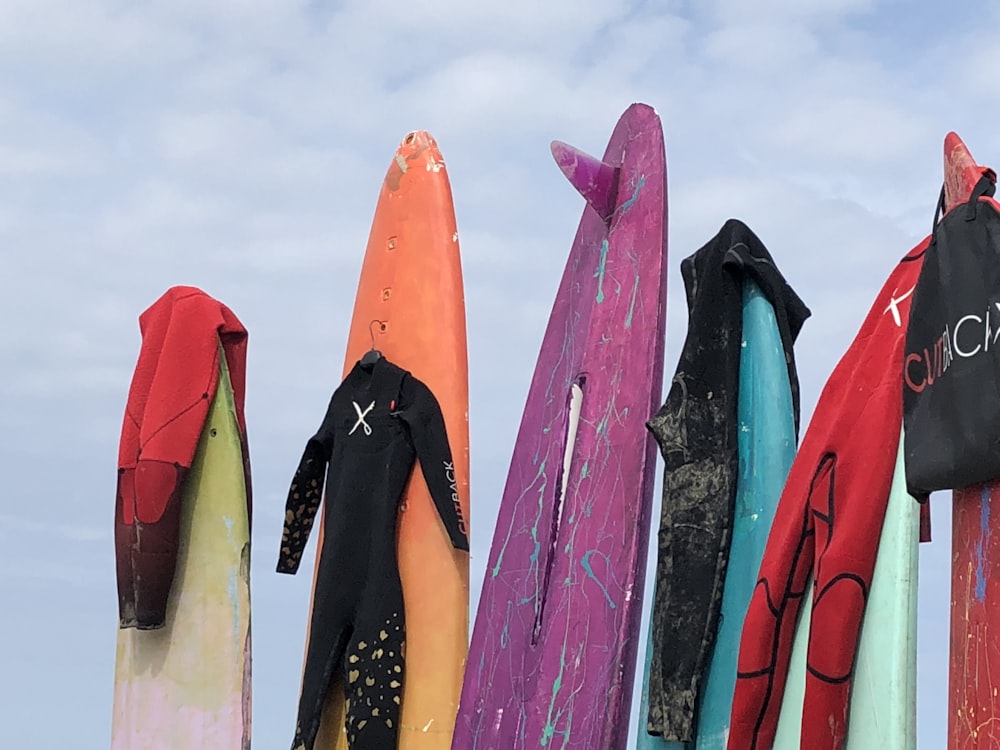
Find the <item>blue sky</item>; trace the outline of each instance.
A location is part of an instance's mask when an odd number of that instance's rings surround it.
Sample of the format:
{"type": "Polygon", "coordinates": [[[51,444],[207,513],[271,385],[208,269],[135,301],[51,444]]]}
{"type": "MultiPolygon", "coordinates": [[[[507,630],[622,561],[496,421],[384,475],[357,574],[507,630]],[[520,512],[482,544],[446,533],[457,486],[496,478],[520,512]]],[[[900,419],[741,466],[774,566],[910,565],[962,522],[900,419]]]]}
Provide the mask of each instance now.
{"type": "MultiPolygon", "coordinates": [[[[106,747],[109,739],[116,614],[112,533],[116,452],[125,397],[139,345],[137,316],[171,284],[195,284],[228,304],[250,329],[247,408],[255,491],[253,548],[254,736],[258,747],[285,746],[293,729],[311,566],[293,578],[274,574],[284,498],[297,459],[338,380],[360,263],[381,179],[399,140],[411,129],[429,129],[443,150],[453,187],[465,271],[470,355],[474,612],[498,503],[538,346],[583,204],[550,159],[547,143],[558,138],[600,155],[619,114],[635,100],[657,107],[665,130],[670,203],[667,374],[673,373],[687,321],[677,263],[711,237],[728,217],[740,217],[758,233],[812,312],[797,345],[806,425],[823,383],[854,335],[889,270],[928,231],[941,179],[942,140],[949,129],[960,133],[981,162],[1000,164],[1000,83],[993,54],[1000,16],[994,4],[946,17],[939,5],[856,0],[643,2],[509,0],[494,7],[451,0],[316,2],[288,0],[0,0],[0,353],[0,602],[0,747],[106,747]]],[[[934,496],[934,543],[921,546],[919,648],[919,747],[928,750],[945,745],[950,519],[949,496],[934,496]]]]}

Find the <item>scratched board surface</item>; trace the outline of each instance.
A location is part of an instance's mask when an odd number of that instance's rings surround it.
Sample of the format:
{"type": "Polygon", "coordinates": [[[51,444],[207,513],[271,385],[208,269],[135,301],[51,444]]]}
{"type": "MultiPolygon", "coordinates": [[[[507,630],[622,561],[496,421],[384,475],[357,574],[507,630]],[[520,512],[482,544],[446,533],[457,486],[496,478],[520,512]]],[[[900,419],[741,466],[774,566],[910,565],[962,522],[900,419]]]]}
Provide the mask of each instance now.
{"type": "Polygon", "coordinates": [[[158,630],[142,631],[133,628],[118,630],[111,750],[151,750],[201,748],[224,750],[250,750],[250,620],[249,559],[250,535],[243,461],[234,400],[225,358],[221,357],[222,368],[215,396],[184,491],[180,541],[177,568],[168,603],[166,626],[158,630]]]}
{"type": "Polygon", "coordinates": [[[470,648],[453,746],[455,750],[498,748],[560,748],[612,750],[626,746],[655,467],[655,445],[644,424],[661,400],[665,330],[666,188],[664,143],[659,117],[646,105],[632,105],[618,122],[603,158],[602,176],[588,186],[563,163],[563,170],[588,200],[551,313],[524,410],[498,518],[470,648]]]}
{"type": "MultiPolygon", "coordinates": [[[[949,750],[982,750],[1000,747],[1000,602],[1000,580],[996,573],[1000,568],[1000,514],[991,504],[1000,502],[1000,480],[953,492],[950,673],[949,678],[949,750]]],[[[966,201],[983,172],[957,134],[949,133],[945,140],[945,170],[946,210],[966,201]]]]}
{"type": "Polygon", "coordinates": [[[955,491],[952,533],[953,564],[952,569],[951,610],[949,750],[974,750],[1000,747],[1000,623],[1000,581],[994,572],[1000,559],[1000,530],[993,503],[1000,503],[1000,482],[996,481],[976,487],[955,491]]]}

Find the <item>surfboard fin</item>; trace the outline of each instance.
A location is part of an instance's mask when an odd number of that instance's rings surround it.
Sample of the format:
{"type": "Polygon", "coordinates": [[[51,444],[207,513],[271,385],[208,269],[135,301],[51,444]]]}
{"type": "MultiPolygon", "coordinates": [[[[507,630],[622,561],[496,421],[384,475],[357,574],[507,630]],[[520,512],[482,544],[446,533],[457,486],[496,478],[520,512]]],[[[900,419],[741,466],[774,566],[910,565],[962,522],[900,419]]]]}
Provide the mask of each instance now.
{"type": "Polygon", "coordinates": [[[560,141],[552,141],[550,148],[557,165],[569,181],[599,215],[607,223],[613,214],[616,206],[620,168],[612,166],[560,141]]]}

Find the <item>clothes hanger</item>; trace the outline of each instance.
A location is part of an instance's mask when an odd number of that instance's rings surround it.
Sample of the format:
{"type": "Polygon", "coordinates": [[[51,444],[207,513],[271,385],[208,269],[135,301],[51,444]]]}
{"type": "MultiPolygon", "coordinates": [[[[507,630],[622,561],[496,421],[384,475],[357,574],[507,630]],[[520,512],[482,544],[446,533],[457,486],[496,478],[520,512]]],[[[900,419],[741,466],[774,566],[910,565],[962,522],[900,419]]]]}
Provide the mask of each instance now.
{"type": "Polygon", "coordinates": [[[363,355],[359,363],[364,366],[370,366],[383,357],[380,351],[376,349],[374,333],[371,326],[378,322],[383,331],[384,329],[384,322],[377,320],[372,320],[369,326],[369,330],[371,338],[371,349],[363,355]]]}

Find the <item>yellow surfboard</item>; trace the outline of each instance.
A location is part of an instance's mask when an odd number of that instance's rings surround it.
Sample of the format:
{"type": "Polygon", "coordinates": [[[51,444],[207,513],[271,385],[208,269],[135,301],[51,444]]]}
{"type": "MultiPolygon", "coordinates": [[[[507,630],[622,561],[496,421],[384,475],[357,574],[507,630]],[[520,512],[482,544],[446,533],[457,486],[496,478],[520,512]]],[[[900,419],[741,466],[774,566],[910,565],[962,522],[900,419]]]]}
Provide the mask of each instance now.
{"type": "Polygon", "coordinates": [[[225,356],[220,356],[221,369],[218,385],[184,490],[177,568],[169,597],[165,627],[155,630],[122,629],[118,631],[111,750],[192,750],[200,747],[215,750],[249,750],[251,725],[250,534],[244,467],[234,398],[225,356]]]}

